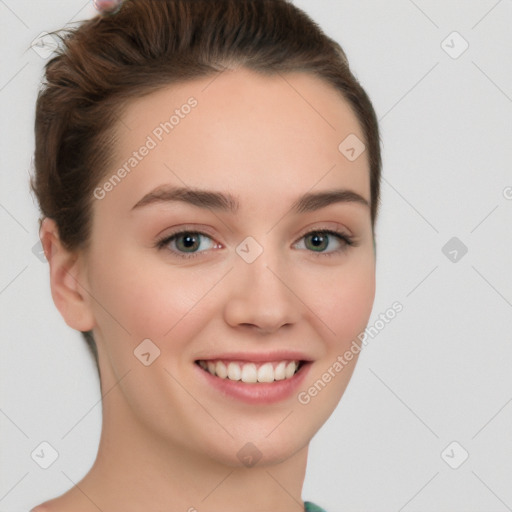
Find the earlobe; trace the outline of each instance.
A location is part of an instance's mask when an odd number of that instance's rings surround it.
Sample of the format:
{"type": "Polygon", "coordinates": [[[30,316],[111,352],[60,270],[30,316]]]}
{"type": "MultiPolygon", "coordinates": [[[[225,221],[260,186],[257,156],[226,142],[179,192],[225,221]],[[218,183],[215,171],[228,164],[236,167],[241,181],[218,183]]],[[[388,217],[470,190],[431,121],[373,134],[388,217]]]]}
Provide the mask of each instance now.
{"type": "Polygon", "coordinates": [[[45,218],[42,223],[39,234],[45,255],[49,263],[50,271],[50,284],[53,301],[67,324],[74,329],[81,331],[90,331],[95,325],[94,319],[90,305],[90,296],[88,292],[88,286],[83,268],[83,261],[80,254],[70,252],[62,245],[59,235],[57,225],[53,219],[45,218]]]}

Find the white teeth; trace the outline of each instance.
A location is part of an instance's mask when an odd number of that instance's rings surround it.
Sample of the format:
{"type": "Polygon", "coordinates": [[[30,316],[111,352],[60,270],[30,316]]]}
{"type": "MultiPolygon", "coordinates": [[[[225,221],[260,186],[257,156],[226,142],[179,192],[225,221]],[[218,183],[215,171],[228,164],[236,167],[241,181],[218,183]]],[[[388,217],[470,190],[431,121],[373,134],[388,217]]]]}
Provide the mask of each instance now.
{"type": "Polygon", "coordinates": [[[244,382],[249,383],[254,383],[258,381],[258,371],[256,365],[252,363],[248,363],[250,364],[244,364],[242,368],[241,376],[241,380],[244,382]]]}
{"type": "Polygon", "coordinates": [[[258,382],[273,382],[274,380],[274,372],[273,368],[272,363],[264,363],[258,370],[258,382]]]}
{"type": "Polygon", "coordinates": [[[291,362],[286,366],[285,373],[285,378],[289,378],[293,376],[297,367],[295,363],[296,362],[291,362]]]}
{"type": "Polygon", "coordinates": [[[230,362],[227,369],[228,374],[227,375],[230,380],[234,380],[237,381],[241,379],[241,369],[239,365],[233,362],[230,362]]]}
{"type": "Polygon", "coordinates": [[[286,377],[285,372],[286,362],[280,362],[277,366],[274,371],[274,376],[275,380],[284,380],[286,377]]]}
{"type": "Polygon", "coordinates": [[[226,366],[220,361],[215,365],[215,369],[214,372],[209,372],[215,375],[216,375],[221,378],[227,378],[228,374],[226,366]]]}
{"type": "Polygon", "coordinates": [[[253,363],[244,363],[232,361],[226,365],[223,361],[208,361],[200,360],[199,365],[211,374],[224,379],[226,378],[236,381],[241,381],[247,383],[268,383],[291,378],[296,372],[300,361],[281,361],[274,367],[275,363],[269,362],[260,365],[259,367],[253,363]]]}

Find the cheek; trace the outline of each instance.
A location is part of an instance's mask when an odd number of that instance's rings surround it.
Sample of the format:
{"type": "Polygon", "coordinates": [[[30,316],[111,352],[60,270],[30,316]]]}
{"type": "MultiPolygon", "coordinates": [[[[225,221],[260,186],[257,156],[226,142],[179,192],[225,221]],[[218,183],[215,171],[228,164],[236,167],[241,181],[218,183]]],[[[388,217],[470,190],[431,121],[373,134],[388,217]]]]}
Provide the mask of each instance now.
{"type": "Polygon", "coordinates": [[[330,268],[322,278],[316,279],[312,276],[308,281],[303,296],[311,298],[306,302],[317,316],[317,324],[321,319],[326,335],[325,340],[331,342],[330,347],[338,349],[342,346],[349,345],[367,325],[373,306],[375,294],[375,267],[371,259],[360,259],[354,264],[330,268]],[[309,291],[305,296],[307,288],[309,291]]]}
{"type": "Polygon", "coordinates": [[[118,257],[112,257],[108,261],[103,258],[97,258],[92,268],[94,273],[91,286],[95,299],[92,303],[99,328],[108,340],[122,340],[123,345],[133,345],[132,350],[146,337],[158,344],[167,344],[169,339],[179,344],[179,339],[184,336],[183,329],[197,328],[198,323],[189,321],[201,311],[200,301],[214,282],[213,276],[198,276],[190,269],[178,268],[160,263],[152,265],[140,258],[120,257],[121,251],[116,251],[118,257]],[[110,263],[116,261],[115,266],[110,263]]]}
{"type": "Polygon", "coordinates": [[[319,332],[324,333],[324,352],[320,360],[316,362],[311,373],[297,396],[300,409],[308,418],[311,436],[319,429],[335,409],[344,393],[352,376],[360,351],[353,349],[353,342],[360,343],[357,337],[366,328],[373,306],[375,291],[375,264],[370,256],[367,260],[363,254],[358,260],[349,264],[331,268],[327,276],[309,280],[310,290],[308,306],[316,313],[314,323],[318,326],[319,332]]]}

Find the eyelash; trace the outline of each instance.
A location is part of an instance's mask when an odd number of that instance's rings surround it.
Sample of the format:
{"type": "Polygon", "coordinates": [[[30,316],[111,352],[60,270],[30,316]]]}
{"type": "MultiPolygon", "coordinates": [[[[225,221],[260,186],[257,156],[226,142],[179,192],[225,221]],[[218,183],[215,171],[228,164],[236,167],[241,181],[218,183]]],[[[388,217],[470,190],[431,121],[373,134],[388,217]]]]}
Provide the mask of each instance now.
{"type": "MultiPolygon", "coordinates": [[[[328,229],[320,229],[316,230],[312,230],[306,233],[299,238],[299,241],[311,234],[330,235],[334,236],[345,245],[340,248],[330,252],[324,252],[308,251],[319,257],[333,256],[342,253],[351,247],[357,246],[354,240],[354,238],[344,233],[328,229]]],[[[155,247],[159,250],[163,249],[172,241],[182,235],[187,234],[191,234],[200,235],[212,239],[212,237],[205,233],[189,229],[178,231],[159,240],[155,243],[155,247]]],[[[188,259],[197,257],[207,251],[200,251],[192,253],[182,253],[172,250],[179,258],[188,259]]]]}

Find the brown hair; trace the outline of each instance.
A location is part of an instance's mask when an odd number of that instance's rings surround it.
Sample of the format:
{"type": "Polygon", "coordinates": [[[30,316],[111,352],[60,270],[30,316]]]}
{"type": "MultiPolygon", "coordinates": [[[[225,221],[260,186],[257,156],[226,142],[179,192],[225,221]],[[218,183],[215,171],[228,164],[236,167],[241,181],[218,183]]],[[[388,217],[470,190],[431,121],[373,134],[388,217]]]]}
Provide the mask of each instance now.
{"type": "MultiPolygon", "coordinates": [[[[70,251],[87,250],[90,241],[93,191],[107,173],[111,156],[110,147],[114,142],[113,129],[123,108],[131,98],[142,96],[174,83],[215,74],[225,69],[241,66],[266,74],[299,71],[313,74],[329,83],[341,93],[356,115],[364,132],[370,167],[371,217],[373,231],[379,206],[381,159],[378,121],[370,99],[350,70],[346,55],[339,44],[327,36],[307,14],[286,0],[126,0],[116,14],[97,16],[84,22],[77,28],[56,32],[64,44],[47,64],[44,82],[37,98],[35,125],[35,176],[30,183],[39,203],[42,216],[52,218],[56,222],[62,244],[70,251]]],[[[97,349],[90,330],[83,334],[98,364],[97,349]]]]}

